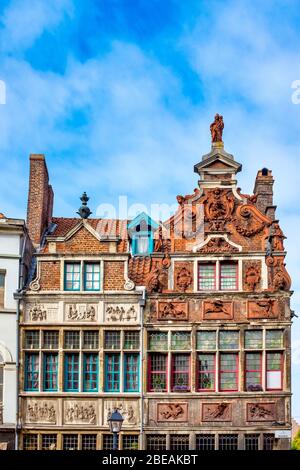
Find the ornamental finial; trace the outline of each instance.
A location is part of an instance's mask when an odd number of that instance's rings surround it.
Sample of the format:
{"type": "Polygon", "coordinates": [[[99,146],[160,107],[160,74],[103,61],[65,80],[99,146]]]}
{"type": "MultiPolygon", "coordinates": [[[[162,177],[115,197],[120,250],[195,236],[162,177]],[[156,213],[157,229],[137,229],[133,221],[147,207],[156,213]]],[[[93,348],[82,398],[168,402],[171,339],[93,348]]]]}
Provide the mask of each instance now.
{"type": "Polygon", "coordinates": [[[80,198],[82,204],[77,213],[78,214],[79,214],[81,218],[86,219],[92,214],[92,213],[87,205],[89,198],[86,193],[85,191],[80,198]]]}

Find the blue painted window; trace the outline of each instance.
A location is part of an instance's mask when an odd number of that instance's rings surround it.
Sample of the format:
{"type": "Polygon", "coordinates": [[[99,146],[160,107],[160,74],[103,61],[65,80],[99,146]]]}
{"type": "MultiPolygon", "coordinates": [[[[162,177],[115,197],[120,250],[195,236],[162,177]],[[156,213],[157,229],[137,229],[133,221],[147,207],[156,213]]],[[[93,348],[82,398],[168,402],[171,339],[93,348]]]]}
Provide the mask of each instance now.
{"type": "Polygon", "coordinates": [[[139,391],[139,354],[126,353],[124,356],[124,391],[129,392],[135,392],[139,391]]]}
{"type": "Polygon", "coordinates": [[[85,353],[83,359],[83,390],[86,392],[98,391],[98,354],[91,353],[91,354],[85,353]]]}
{"type": "Polygon", "coordinates": [[[35,353],[27,353],[25,356],[25,380],[24,389],[27,391],[38,391],[39,387],[39,355],[35,353]]]}
{"type": "Polygon", "coordinates": [[[58,389],[58,354],[56,353],[46,353],[48,354],[44,354],[43,375],[43,390],[50,391],[57,391],[58,389]]]}
{"type": "Polygon", "coordinates": [[[105,391],[110,392],[120,392],[120,354],[113,353],[111,354],[106,354],[105,357],[105,391]]]}
{"type": "Polygon", "coordinates": [[[69,354],[65,354],[64,375],[64,391],[79,391],[79,354],[77,353],[67,353],[69,354]]]}
{"type": "Polygon", "coordinates": [[[96,291],[100,290],[100,264],[98,263],[85,263],[84,268],[84,289],[90,291],[96,291]]]}
{"type": "Polygon", "coordinates": [[[80,289],[80,263],[71,263],[67,262],[69,263],[65,263],[65,275],[64,284],[65,290],[74,291],[79,291],[80,289]]]}
{"type": "Polygon", "coordinates": [[[133,255],[147,255],[153,252],[153,240],[151,232],[147,234],[143,234],[135,235],[132,240],[132,251],[133,255]]]}

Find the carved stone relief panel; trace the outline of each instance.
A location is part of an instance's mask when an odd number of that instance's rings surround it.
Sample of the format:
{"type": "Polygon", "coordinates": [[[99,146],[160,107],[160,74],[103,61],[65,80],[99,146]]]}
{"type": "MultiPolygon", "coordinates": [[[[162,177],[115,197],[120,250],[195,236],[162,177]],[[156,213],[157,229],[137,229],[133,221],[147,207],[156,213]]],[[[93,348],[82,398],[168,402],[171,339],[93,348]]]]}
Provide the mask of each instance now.
{"type": "Polygon", "coordinates": [[[261,282],[261,262],[257,260],[255,261],[243,261],[243,290],[247,291],[252,292],[259,290],[260,290],[261,282]]]}
{"type": "Polygon", "coordinates": [[[224,301],[215,299],[217,300],[203,301],[203,320],[209,320],[226,319],[228,320],[233,319],[233,302],[229,301],[224,301]]]}
{"type": "Polygon", "coordinates": [[[267,421],[271,421],[275,420],[275,403],[247,403],[247,407],[246,418],[247,421],[263,421],[263,422],[267,421]]]}
{"type": "Polygon", "coordinates": [[[76,303],[71,304],[65,304],[65,321],[72,322],[81,322],[85,321],[90,322],[96,322],[98,317],[98,305],[96,304],[76,303]]]}
{"type": "Polygon", "coordinates": [[[188,403],[157,403],[157,422],[188,422],[188,403]]]}
{"type": "Polygon", "coordinates": [[[49,424],[53,425],[57,424],[57,400],[40,400],[28,399],[25,403],[25,422],[29,424],[32,423],[49,424]]]}
{"type": "Polygon", "coordinates": [[[158,305],[158,320],[188,320],[188,303],[186,302],[159,302],[158,305]]]}
{"type": "Polygon", "coordinates": [[[116,409],[120,412],[124,419],[123,426],[137,425],[139,422],[139,400],[132,401],[134,400],[129,401],[129,400],[124,401],[112,400],[104,400],[104,411],[103,415],[104,419],[103,425],[107,425],[107,420],[116,409]]]}
{"type": "Polygon", "coordinates": [[[255,301],[248,301],[248,317],[249,319],[262,318],[277,318],[279,313],[278,308],[278,306],[275,300],[270,298],[266,298],[268,299],[264,299],[255,301]]]}
{"type": "Polygon", "coordinates": [[[191,262],[176,262],[174,266],[174,289],[175,291],[184,292],[192,292],[193,290],[193,263],[191,262]]]}
{"type": "Polygon", "coordinates": [[[92,424],[96,425],[98,420],[97,419],[97,402],[93,401],[72,401],[64,401],[64,424],[92,424]]]}
{"type": "Polygon", "coordinates": [[[25,311],[25,322],[32,323],[44,323],[42,322],[50,323],[58,321],[58,303],[41,303],[37,302],[35,303],[27,303],[25,311]]]}
{"type": "Polygon", "coordinates": [[[104,321],[111,323],[117,322],[128,323],[133,323],[137,322],[139,317],[138,312],[139,306],[135,304],[125,303],[120,304],[112,303],[110,304],[106,304],[104,310],[104,321]]]}
{"type": "Polygon", "coordinates": [[[230,403],[222,402],[220,403],[206,403],[202,405],[202,421],[208,422],[221,421],[232,421],[232,406],[230,403]]]}

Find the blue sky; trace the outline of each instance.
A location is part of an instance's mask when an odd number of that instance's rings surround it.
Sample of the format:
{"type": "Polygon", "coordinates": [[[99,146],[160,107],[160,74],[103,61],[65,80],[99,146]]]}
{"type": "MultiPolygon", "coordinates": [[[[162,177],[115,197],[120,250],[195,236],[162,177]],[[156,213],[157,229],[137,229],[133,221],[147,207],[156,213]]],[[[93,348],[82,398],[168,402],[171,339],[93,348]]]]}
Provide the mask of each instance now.
{"type": "MultiPolygon", "coordinates": [[[[293,278],[294,295],[291,306],[300,313],[299,248],[299,191],[300,105],[292,102],[292,82],[300,79],[300,10],[298,1],[284,0],[263,1],[133,0],[0,0],[0,79],[6,83],[6,105],[0,105],[0,158],[1,166],[0,211],[11,217],[25,217],[30,153],[45,153],[55,193],[55,215],[73,216],[79,205],[79,197],[84,189],[91,198],[90,205],[95,215],[99,203],[116,202],[119,195],[127,195],[130,203],[174,203],[177,194],[189,194],[198,184],[192,168],[210,148],[209,125],[216,111],[223,114],[225,123],[224,137],[225,147],[244,166],[238,180],[243,192],[252,193],[256,171],[264,166],[273,170],[278,218],[287,237],[287,267],[293,278]]],[[[300,420],[300,317],[293,325],[293,359],[294,415],[300,420]]]]}

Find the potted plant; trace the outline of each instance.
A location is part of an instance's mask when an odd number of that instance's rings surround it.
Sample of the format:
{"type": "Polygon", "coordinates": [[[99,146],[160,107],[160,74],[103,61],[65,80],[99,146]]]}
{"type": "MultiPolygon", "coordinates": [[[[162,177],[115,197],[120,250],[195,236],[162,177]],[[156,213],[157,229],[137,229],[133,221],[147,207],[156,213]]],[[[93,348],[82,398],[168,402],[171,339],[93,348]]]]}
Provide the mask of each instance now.
{"type": "Polygon", "coordinates": [[[164,384],[162,378],[159,376],[155,376],[153,379],[153,390],[159,392],[164,390],[164,384]]]}
{"type": "Polygon", "coordinates": [[[174,385],[173,390],[176,391],[188,391],[189,387],[184,383],[184,381],[183,377],[178,377],[175,384],[174,385]]]}

